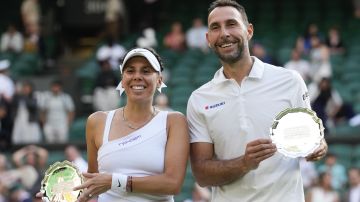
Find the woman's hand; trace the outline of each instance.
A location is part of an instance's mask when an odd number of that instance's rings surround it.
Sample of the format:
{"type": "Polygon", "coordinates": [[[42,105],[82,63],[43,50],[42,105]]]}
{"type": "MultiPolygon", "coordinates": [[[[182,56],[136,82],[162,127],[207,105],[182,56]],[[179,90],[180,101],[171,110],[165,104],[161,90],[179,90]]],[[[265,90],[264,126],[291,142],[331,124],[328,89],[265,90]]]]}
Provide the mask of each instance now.
{"type": "Polygon", "coordinates": [[[77,201],[80,202],[85,202],[98,195],[107,191],[111,188],[112,179],[112,175],[111,174],[103,173],[83,173],[83,175],[86,179],[84,183],[78,186],[73,189],[74,191],[83,189],[82,193],[79,197],[77,201]]]}

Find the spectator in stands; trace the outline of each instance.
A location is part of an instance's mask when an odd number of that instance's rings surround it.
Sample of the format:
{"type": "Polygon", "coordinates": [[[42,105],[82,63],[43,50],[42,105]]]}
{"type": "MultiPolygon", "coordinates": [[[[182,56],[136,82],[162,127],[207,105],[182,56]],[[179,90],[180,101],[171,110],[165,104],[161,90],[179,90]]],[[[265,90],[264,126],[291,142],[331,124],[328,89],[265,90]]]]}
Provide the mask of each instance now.
{"type": "Polygon", "coordinates": [[[72,145],[70,145],[65,148],[65,155],[67,160],[71,162],[82,172],[86,172],[88,168],[88,164],[87,162],[82,156],[79,150],[76,146],[72,145]]]}
{"type": "Polygon", "coordinates": [[[177,52],[181,52],[185,50],[186,41],[185,34],[183,31],[183,28],[181,23],[177,21],[171,25],[171,30],[165,35],[163,43],[165,47],[172,50],[177,52]]]}
{"type": "Polygon", "coordinates": [[[267,63],[277,66],[279,65],[278,61],[270,55],[267,52],[265,48],[261,43],[257,42],[256,42],[252,44],[251,49],[251,54],[259,59],[264,62],[267,63]]]}
{"type": "Polygon", "coordinates": [[[354,18],[356,19],[360,19],[360,0],[352,0],[353,4],[354,14],[354,18]]]}
{"type": "Polygon", "coordinates": [[[22,19],[25,29],[24,50],[24,52],[35,53],[38,51],[38,46],[40,30],[40,20],[41,16],[40,5],[38,0],[23,0],[22,4],[21,5],[21,15],[22,19]]]}
{"type": "Polygon", "coordinates": [[[11,106],[12,99],[15,92],[15,86],[13,81],[7,74],[10,63],[8,60],[1,60],[0,63],[0,151],[3,150],[9,149],[11,145],[11,136],[13,125],[11,106]]]}
{"type": "Polygon", "coordinates": [[[195,18],[193,21],[192,27],[186,31],[186,39],[187,47],[190,48],[199,49],[206,53],[209,51],[208,42],[207,44],[206,37],[207,28],[203,23],[203,22],[201,18],[195,18]]]}
{"type": "Polygon", "coordinates": [[[331,174],[327,172],[324,172],[320,174],[319,179],[319,186],[311,188],[311,189],[307,194],[305,202],[340,202],[340,198],[339,194],[335,189],[334,191],[331,184],[332,178],[331,174]]]}
{"type": "Polygon", "coordinates": [[[45,94],[41,104],[40,105],[42,110],[41,117],[45,138],[48,143],[66,143],[68,140],[68,132],[74,118],[75,112],[75,108],[73,100],[70,95],[64,92],[62,86],[62,81],[54,80],[51,85],[51,92],[48,92],[45,94]]]}
{"type": "MultiPolygon", "coordinates": [[[[194,91],[189,98],[187,109],[187,117],[190,131],[191,147],[190,153],[192,170],[198,184],[203,187],[212,186],[212,201],[247,201],[266,202],[270,201],[283,202],[304,202],[304,195],[298,158],[289,158],[276,151],[276,145],[269,139],[269,127],[278,113],[289,107],[301,107],[310,108],[309,99],[305,96],[307,92],[306,86],[302,78],[296,72],[277,67],[263,62],[256,57],[250,55],[249,42],[253,36],[254,30],[253,24],[249,23],[244,7],[232,0],[216,0],[209,6],[207,39],[211,49],[216,53],[222,65],[210,81],[194,91]]],[[[311,154],[305,158],[310,161],[316,161],[325,156],[327,149],[326,140],[322,139],[319,147],[311,154]]]]}
{"type": "Polygon", "coordinates": [[[44,176],[44,173],[46,169],[48,157],[48,151],[44,148],[34,145],[30,145],[23,147],[13,153],[12,158],[17,174],[21,180],[21,182],[26,188],[30,193],[36,193],[36,190],[40,189],[40,183],[44,176]]]}
{"type": "Polygon", "coordinates": [[[19,32],[14,24],[9,24],[6,32],[2,34],[1,39],[1,51],[3,52],[20,53],[23,49],[23,37],[21,33],[19,32]]]}
{"type": "Polygon", "coordinates": [[[26,190],[25,190],[21,184],[16,184],[16,185],[12,187],[9,191],[9,201],[13,202],[31,202],[32,200],[31,194],[26,190]]]}
{"type": "Polygon", "coordinates": [[[106,32],[111,35],[114,39],[116,39],[127,31],[127,15],[125,6],[123,2],[123,0],[106,0],[105,9],[105,18],[106,32]]]}
{"type": "Polygon", "coordinates": [[[13,129],[12,140],[13,144],[39,143],[41,140],[41,130],[39,122],[39,108],[37,99],[34,93],[34,85],[29,81],[24,81],[19,84],[19,91],[15,95],[12,104],[12,110],[14,114],[14,125],[13,129]]]}
{"type": "Polygon", "coordinates": [[[186,119],[183,115],[177,112],[166,112],[157,110],[152,104],[155,91],[164,87],[161,76],[162,66],[159,56],[152,50],[137,48],[127,53],[121,66],[122,80],[119,84],[120,93],[126,92],[127,101],[125,107],[106,112],[96,112],[89,116],[86,128],[88,160],[89,164],[88,173],[83,173],[84,177],[88,178],[84,184],[75,189],[85,189],[78,201],[82,202],[99,195],[98,202],[127,200],[132,201],[173,201],[173,195],[179,193],[185,174],[189,148],[188,139],[188,131],[186,119]]]}
{"type": "Polygon", "coordinates": [[[10,66],[10,62],[7,60],[1,60],[0,63],[0,100],[1,98],[10,103],[12,100],[12,98],[15,93],[15,85],[13,81],[8,74],[8,70],[10,66]]]}
{"type": "Polygon", "coordinates": [[[11,146],[11,137],[12,123],[9,110],[10,109],[9,104],[2,99],[0,99],[0,151],[4,151],[8,150],[11,146]]]}
{"type": "Polygon", "coordinates": [[[304,79],[305,83],[309,83],[311,81],[310,78],[311,77],[310,72],[310,63],[306,60],[301,58],[301,52],[298,51],[300,50],[294,49],[293,49],[291,53],[291,60],[284,64],[284,68],[294,70],[298,72],[302,77],[304,79]]]}
{"type": "Polygon", "coordinates": [[[312,109],[316,112],[318,117],[323,121],[324,125],[330,128],[334,127],[337,123],[347,121],[356,115],[351,105],[347,103],[344,103],[339,93],[336,89],[332,87],[330,78],[322,78],[319,83],[315,82],[311,83],[308,88],[309,95],[312,107],[312,109]]]}
{"type": "Polygon", "coordinates": [[[348,193],[346,195],[346,202],[359,202],[360,200],[360,172],[359,168],[350,168],[348,172],[349,184],[350,185],[348,193]]]}
{"type": "Polygon", "coordinates": [[[345,53],[345,47],[339,31],[338,27],[334,26],[329,29],[327,37],[325,43],[329,49],[330,50],[330,54],[333,55],[339,54],[341,55],[345,53]]]}
{"type": "Polygon", "coordinates": [[[158,44],[156,37],[156,33],[154,29],[150,27],[143,29],[143,36],[139,37],[136,42],[137,46],[143,48],[156,48],[158,44]]]}
{"type": "Polygon", "coordinates": [[[159,94],[155,97],[155,107],[160,110],[163,111],[175,111],[169,106],[168,99],[168,98],[166,94],[161,93],[159,94]]]}
{"type": "Polygon", "coordinates": [[[310,53],[310,70],[312,77],[312,81],[319,82],[321,78],[326,77],[331,77],[332,73],[330,59],[330,54],[329,49],[321,40],[318,36],[315,36],[311,37],[311,43],[312,47],[310,53]]]}
{"type": "Polygon", "coordinates": [[[97,76],[95,84],[95,87],[93,95],[93,106],[96,111],[106,111],[114,109],[118,107],[120,103],[120,98],[118,94],[115,89],[118,83],[118,79],[115,74],[112,68],[110,63],[111,53],[108,49],[103,49],[98,51],[97,57],[98,63],[100,67],[100,71],[97,76]]]}
{"type": "Polygon", "coordinates": [[[336,189],[334,190],[339,190],[343,189],[345,184],[347,180],[346,167],[341,164],[337,162],[337,157],[335,154],[329,153],[328,153],[325,159],[325,164],[319,166],[318,169],[319,173],[321,173],[328,172],[331,176],[332,177],[331,184],[332,188],[336,189]]]}
{"type": "Polygon", "coordinates": [[[0,181],[0,202],[7,202],[6,198],[7,194],[7,188],[4,186],[2,181],[0,181]]]}
{"type": "Polygon", "coordinates": [[[321,40],[323,40],[322,35],[319,30],[318,25],[315,23],[309,23],[307,27],[303,36],[301,37],[303,42],[303,54],[306,55],[310,54],[310,52],[313,47],[312,43],[312,39],[313,37],[317,37],[321,40]]]}
{"type": "Polygon", "coordinates": [[[100,47],[97,51],[96,55],[98,56],[96,57],[102,57],[98,55],[104,54],[104,52],[108,52],[109,55],[110,53],[110,63],[111,67],[113,70],[117,70],[119,65],[119,62],[123,57],[126,51],[126,49],[115,41],[115,38],[108,34],[106,38],[105,44],[100,47]]]}

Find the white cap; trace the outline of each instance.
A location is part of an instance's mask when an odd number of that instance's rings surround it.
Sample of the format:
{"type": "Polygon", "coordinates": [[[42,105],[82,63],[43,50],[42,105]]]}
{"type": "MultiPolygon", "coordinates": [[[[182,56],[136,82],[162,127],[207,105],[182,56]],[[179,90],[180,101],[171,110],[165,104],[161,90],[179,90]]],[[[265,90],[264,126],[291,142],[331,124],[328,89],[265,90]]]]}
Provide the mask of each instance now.
{"type": "Polygon", "coordinates": [[[111,58],[111,49],[107,47],[102,47],[97,51],[96,58],[97,56],[97,60],[102,61],[107,60],[111,58]]]}
{"type": "Polygon", "coordinates": [[[137,48],[130,51],[130,52],[126,54],[126,56],[123,61],[122,64],[121,66],[120,64],[120,68],[121,74],[123,69],[123,68],[127,61],[131,58],[137,56],[141,56],[146,58],[154,69],[161,74],[161,67],[159,62],[153,53],[146,49],[142,48],[137,48]]]}
{"type": "MultiPolygon", "coordinates": [[[[140,56],[146,58],[154,69],[161,75],[161,67],[159,62],[153,53],[146,49],[142,48],[136,48],[127,53],[122,63],[122,65],[120,65],[120,72],[122,73],[124,66],[129,59],[136,56],[140,56]]],[[[120,97],[123,92],[124,92],[124,88],[122,87],[122,83],[120,80],[120,82],[116,89],[120,91],[120,97]]],[[[161,94],[161,88],[166,87],[168,87],[162,82],[160,88],[159,86],[158,90],[161,94]]]]}
{"type": "Polygon", "coordinates": [[[8,68],[9,68],[10,64],[9,60],[5,59],[6,60],[1,60],[0,63],[0,71],[4,70],[8,68]]]}

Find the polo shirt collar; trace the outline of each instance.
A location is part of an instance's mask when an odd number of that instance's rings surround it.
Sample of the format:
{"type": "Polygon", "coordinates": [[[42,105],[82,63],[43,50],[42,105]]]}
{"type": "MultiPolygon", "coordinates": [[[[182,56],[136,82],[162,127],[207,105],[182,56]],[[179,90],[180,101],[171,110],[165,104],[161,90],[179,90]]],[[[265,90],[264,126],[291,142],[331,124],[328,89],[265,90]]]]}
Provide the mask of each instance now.
{"type": "MultiPolygon", "coordinates": [[[[247,77],[250,78],[257,79],[261,79],[263,75],[264,71],[264,63],[256,57],[255,56],[251,56],[254,61],[253,65],[249,74],[247,77]]],[[[217,83],[215,84],[220,83],[228,80],[230,80],[226,78],[223,72],[223,67],[221,67],[215,74],[213,80],[212,78],[212,82],[217,83]]]]}

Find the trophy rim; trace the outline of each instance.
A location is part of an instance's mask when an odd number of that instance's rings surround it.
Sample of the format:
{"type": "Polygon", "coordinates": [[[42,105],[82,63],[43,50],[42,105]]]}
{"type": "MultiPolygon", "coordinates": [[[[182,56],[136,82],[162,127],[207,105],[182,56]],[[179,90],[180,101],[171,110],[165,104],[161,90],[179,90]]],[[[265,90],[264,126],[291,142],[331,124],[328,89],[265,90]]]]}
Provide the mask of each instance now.
{"type": "Polygon", "coordinates": [[[321,139],[324,137],[324,127],[321,119],[317,117],[316,112],[308,108],[303,108],[299,107],[297,108],[288,108],[282,111],[276,116],[272,125],[270,129],[270,136],[273,141],[279,148],[278,147],[279,152],[285,155],[286,156],[294,158],[300,157],[304,157],[306,156],[315,150],[320,144],[321,139]],[[282,118],[291,113],[303,113],[310,116],[317,126],[319,131],[319,135],[311,149],[300,151],[288,151],[290,147],[285,147],[283,143],[277,143],[276,141],[274,142],[276,136],[275,131],[282,118]]]}
{"type": "MultiPolygon", "coordinates": [[[[54,195],[51,193],[52,194],[47,194],[47,190],[48,182],[50,178],[54,173],[56,171],[62,168],[70,168],[75,171],[75,172],[78,178],[79,177],[81,184],[84,183],[84,178],[79,169],[71,162],[67,160],[65,160],[61,162],[58,161],[50,165],[48,169],[45,172],[44,178],[42,179],[41,184],[41,189],[40,191],[45,195],[42,197],[46,197],[50,202],[51,200],[51,199],[54,195]]],[[[79,190],[78,192],[79,192],[77,197],[81,194],[83,190],[79,190]]]]}

